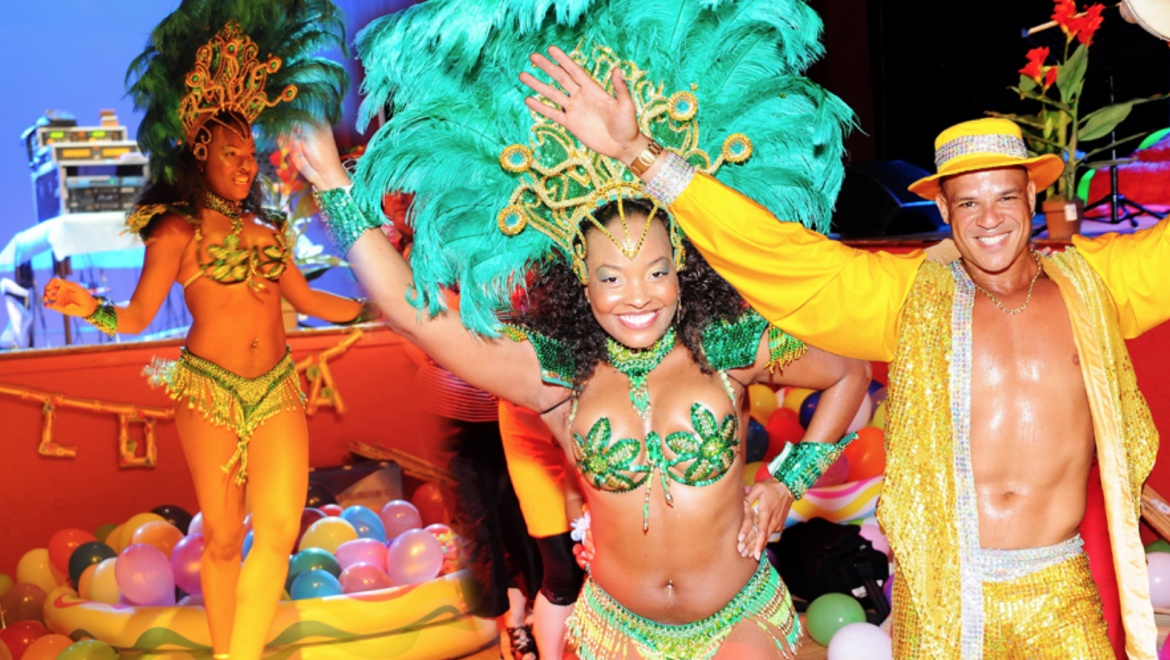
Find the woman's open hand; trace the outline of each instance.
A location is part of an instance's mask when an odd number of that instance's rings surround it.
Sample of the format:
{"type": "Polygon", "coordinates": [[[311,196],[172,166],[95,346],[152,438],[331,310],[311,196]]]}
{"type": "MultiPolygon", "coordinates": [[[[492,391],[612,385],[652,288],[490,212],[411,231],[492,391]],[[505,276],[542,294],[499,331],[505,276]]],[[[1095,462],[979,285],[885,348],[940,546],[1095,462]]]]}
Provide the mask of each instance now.
{"type": "Polygon", "coordinates": [[[774,478],[755,483],[748,491],[744,500],[745,513],[739,536],[738,549],[742,556],[752,556],[758,560],[761,556],[771,536],[783,530],[790,509],[794,499],[789,489],[774,478]]]}
{"type": "Polygon", "coordinates": [[[527,72],[519,74],[521,82],[553,103],[555,107],[532,97],[526,98],[526,106],[566,128],[588,148],[595,152],[628,164],[636,158],[649,140],[639,132],[633,99],[619,68],[615,67],[612,71],[614,94],[610,95],[586,71],[558,47],[549,47],[550,59],[541,54],[533,54],[530,59],[534,65],[559,84],[560,88],[541,82],[527,72]]]}
{"type": "Polygon", "coordinates": [[[288,138],[289,155],[292,162],[313,187],[319,190],[325,190],[348,186],[351,182],[342,164],[330,125],[319,123],[300,127],[288,138]]]}

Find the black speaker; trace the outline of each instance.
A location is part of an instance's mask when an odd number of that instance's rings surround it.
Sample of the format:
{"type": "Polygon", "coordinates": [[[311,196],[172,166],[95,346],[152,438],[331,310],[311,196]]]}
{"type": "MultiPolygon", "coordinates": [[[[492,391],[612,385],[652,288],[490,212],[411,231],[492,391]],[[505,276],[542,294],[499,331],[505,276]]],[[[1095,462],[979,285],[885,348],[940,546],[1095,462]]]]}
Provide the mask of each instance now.
{"type": "Polygon", "coordinates": [[[900,160],[856,162],[846,166],[846,173],[833,216],[831,230],[843,239],[931,233],[938,231],[945,226],[934,202],[923,199],[906,189],[913,181],[931,174],[917,166],[900,160]]]}

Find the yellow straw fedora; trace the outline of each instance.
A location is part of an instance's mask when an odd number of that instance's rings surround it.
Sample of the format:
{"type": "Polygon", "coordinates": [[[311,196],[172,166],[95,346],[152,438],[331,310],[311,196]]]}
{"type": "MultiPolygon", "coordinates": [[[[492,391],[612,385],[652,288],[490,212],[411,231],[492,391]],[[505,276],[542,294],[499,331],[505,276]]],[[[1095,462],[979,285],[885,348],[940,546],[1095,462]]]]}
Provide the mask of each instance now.
{"type": "Polygon", "coordinates": [[[1064,161],[1054,153],[1029,158],[1019,126],[1011,120],[996,118],[984,118],[960,123],[943,131],[935,140],[935,152],[936,174],[917,180],[909,186],[909,190],[931,201],[939,195],[941,178],[981,170],[1017,166],[1025,167],[1040,193],[1058,179],[1064,168],[1064,161]]]}

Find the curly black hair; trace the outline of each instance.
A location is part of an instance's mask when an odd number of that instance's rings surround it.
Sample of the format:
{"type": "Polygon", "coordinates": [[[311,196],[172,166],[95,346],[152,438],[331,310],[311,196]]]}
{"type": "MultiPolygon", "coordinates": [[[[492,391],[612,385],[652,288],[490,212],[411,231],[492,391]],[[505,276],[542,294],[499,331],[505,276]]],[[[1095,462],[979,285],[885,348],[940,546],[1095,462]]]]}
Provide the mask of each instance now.
{"type": "MultiPolygon", "coordinates": [[[[190,149],[183,149],[175,181],[168,183],[161,177],[148,183],[140,193],[135,201],[135,206],[158,204],[181,205],[189,209],[191,217],[199,217],[204,207],[205,192],[207,191],[202,168],[190,149]]],[[[258,177],[253,181],[248,196],[242,201],[242,210],[247,213],[260,214],[264,199],[262,184],[258,177]]],[[[250,134],[251,128],[243,117],[231,111],[221,111],[208,124],[216,123],[235,129],[246,135],[250,134]]],[[[145,241],[165,214],[161,214],[156,216],[138,232],[140,236],[145,241]]]]}
{"type": "MultiPolygon", "coordinates": [[[[510,322],[563,343],[573,350],[577,365],[573,380],[578,387],[591,377],[598,363],[605,359],[608,334],[595,320],[583,286],[564,259],[550,259],[543,266],[528,289],[527,298],[512,314],[510,322]]],[[[680,294],[677,327],[679,337],[705,374],[713,371],[700,350],[701,331],[714,321],[736,319],[746,311],[747,304],[737,291],[711,267],[689,241],[684,238],[685,268],[678,273],[680,294]]],[[[627,199],[620,202],[627,216],[632,213],[650,217],[655,208],[647,200],[627,199]]],[[[618,204],[615,200],[599,208],[593,216],[604,225],[619,215],[618,204]]],[[[582,223],[583,234],[599,230],[590,220],[582,223]]],[[[671,221],[660,208],[653,217],[657,220],[666,223],[671,221]]]]}

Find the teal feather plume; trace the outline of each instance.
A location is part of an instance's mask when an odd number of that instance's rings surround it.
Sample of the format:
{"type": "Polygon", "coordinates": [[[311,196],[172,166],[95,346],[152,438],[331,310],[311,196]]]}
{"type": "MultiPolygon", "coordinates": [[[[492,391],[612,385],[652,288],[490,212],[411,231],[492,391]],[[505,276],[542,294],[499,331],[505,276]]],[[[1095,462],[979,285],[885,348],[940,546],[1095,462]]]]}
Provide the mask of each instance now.
{"type": "Polygon", "coordinates": [[[140,148],[148,154],[151,179],[174,181],[183,151],[185,132],[178,113],[182,97],[188,93],[185,77],[193,67],[196,52],[233,18],[255,43],[262,58],[274,55],[282,59],[282,68],[268,76],[266,88],[271,99],[289,83],[297,86],[297,98],[266,109],[254,123],[262,147],[273,145],[278,137],[293,126],[325,118],[333,124],[340,120],[342,99],[349,82],[344,66],[314,54],[329,47],[347,51],[342,11],[328,0],[185,0],[153,30],[143,52],[133,60],[126,74],[127,94],[144,114],[137,135],[140,148]]]}
{"type": "Polygon", "coordinates": [[[853,113],[840,99],[802,76],[806,68],[822,55],[820,18],[803,0],[431,0],[374,22],[357,35],[356,46],[366,71],[362,116],[366,121],[388,108],[390,119],[374,135],[355,175],[358,202],[369,212],[379,212],[382,195],[393,190],[415,194],[408,218],[416,233],[412,259],[416,288],[413,303],[427,314],[443,309],[442,287],[459,287],[461,315],[467,328],[492,336],[529,268],[542,266],[556,249],[551,239],[531,229],[509,238],[497,229],[497,217],[517,184],[516,176],[502,170],[498,159],[505,146],[529,143],[534,117],[522,102],[530,92],[516,78],[523,69],[545,78],[528,64],[528,56],[553,44],[570,51],[579,44],[605,44],[662,83],[664,94],[693,89],[699,101],[700,148],[715,157],[727,136],[740,131],[751,138],[754,154],[744,164],[723,164],[715,176],[762,204],[779,218],[825,231],[843,178],[843,136],[853,125],[853,113]]]}

